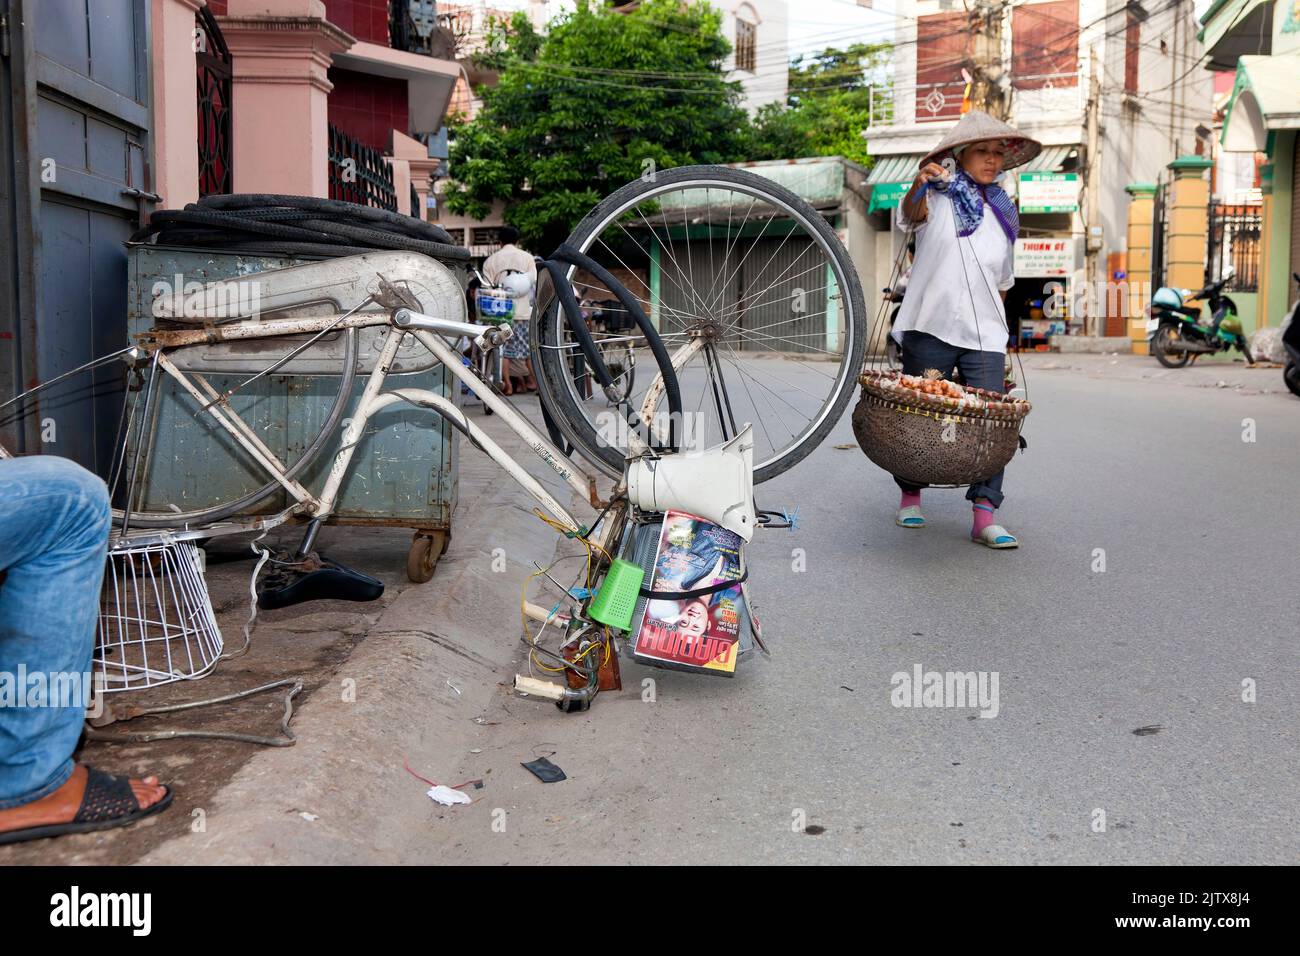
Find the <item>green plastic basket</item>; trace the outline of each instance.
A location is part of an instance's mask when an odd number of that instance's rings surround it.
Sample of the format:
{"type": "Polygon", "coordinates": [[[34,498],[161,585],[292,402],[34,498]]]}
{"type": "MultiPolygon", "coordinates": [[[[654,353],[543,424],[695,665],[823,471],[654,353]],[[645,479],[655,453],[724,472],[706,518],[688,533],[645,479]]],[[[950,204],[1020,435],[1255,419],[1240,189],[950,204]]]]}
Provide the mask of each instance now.
{"type": "Polygon", "coordinates": [[[623,631],[629,631],[645,572],[638,564],[615,558],[600,588],[588,607],[588,616],[595,621],[623,631]]]}

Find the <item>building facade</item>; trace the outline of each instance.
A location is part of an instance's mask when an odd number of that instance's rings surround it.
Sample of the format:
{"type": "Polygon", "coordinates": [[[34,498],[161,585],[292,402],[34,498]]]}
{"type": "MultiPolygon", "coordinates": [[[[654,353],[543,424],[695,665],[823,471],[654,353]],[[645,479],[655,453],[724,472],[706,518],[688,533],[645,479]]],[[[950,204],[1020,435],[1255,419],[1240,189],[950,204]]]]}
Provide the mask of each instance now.
{"type": "Polygon", "coordinates": [[[1216,0],[1201,18],[1200,36],[1207,54],[1209,69],[1232,76],[1232,91],[1225,111],[1221,141],[1224,152],[1259,163],[1262,213],[1257,325],[1278,325],[1299,293],[1292,274],[1300,273],[1300,166],[1298,144],[1300,137],[1300,0],[1216,0]]]}
{"type": "MultiPolygon", "coordinates": [[[[434,0],[0,0],[6,37],[0,72],[0,226],[9,238],[0,253],[0,395],[10,395],[60,375],[127,343],[127,263],[124,243],[158,208],[179,208],[213,193],[267,193],[358,199],[424,219],[439,157],[431,154],[460,67],[441,52],[434,0]]],[[[60,453],[94,467],[110,450],[115,422],[100,421],[102,408],[80,399],[67,409],[60,453]]],[[[16,446],[30,451],[42,442],[31,421],[0,420],[0,430],[16,446]]]]}

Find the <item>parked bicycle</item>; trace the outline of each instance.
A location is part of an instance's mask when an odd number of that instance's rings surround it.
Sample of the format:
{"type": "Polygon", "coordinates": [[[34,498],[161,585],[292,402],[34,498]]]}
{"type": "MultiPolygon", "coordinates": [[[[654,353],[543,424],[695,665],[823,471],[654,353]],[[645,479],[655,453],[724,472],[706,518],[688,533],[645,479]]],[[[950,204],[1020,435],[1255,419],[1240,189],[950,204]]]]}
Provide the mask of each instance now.
{"type": "MultiPolygon", "coordinates": [[[[370,597],[378,581],[320,557],[314,547],[320,529],[330,518],[370,421],[385,408],[402,402],[436,412],[494,460],[532,496],[556,528],[590,548],[586,587],[598,583],[639,504],[625,479],[628,467],[695,448],[742,441],[754,484],[778,475],[808,455],[834,426],[853,393],[866,346],[861,288],[848,255],[823,217],[791,192],[755,174],[721,167],[686,167],[627,185],[600,203],[550,259],[538,263],[551,288],[532,324],[530,345],[544,408],[562,440],[596,469],[590,475],[497,392],[493,361],[512,333],[507,325],[471,321],[458,279],[444,264],[414,252],[375,252],[259,273],[259,315],[193,313],[179,292],[154,302],[158,322],[130,345],[4,402],[33,411],[43,391],[71,377],[111,363],[124,363],[130,381],[110,475],[119,532],[151,528],[194,538],[274,527],[295,518],[306,524],[299,548],[276,558],[277,585],[264,607],[323,597],[370,597]],[[485,404],[593,510],[583,521],[508,454],[448,396],[419,388],[384,389],[389,376],[440,364],[485,404]],[[154,446],[164,400],[204,423],[207,436],[197,452],[229,479],[215,489],[194,486],[181,501],[159,494],[154,446]],[[245,387],[267,375],[319,374],[336,370],[324,414],[287,417],[302,427],[301,435],[276,434],[245,387]],[[603,307],[593,323],[584,318],[574,290],[611,294],[619,308],[603,307]],[[467,363],[453,345],[463,336],[473,341],[478,359],[467,363]],[[241,378],[227,389],[212,385],[216,374],[241,378]],[[353,384],[365,380],[360,398],[349,408],[353,384]],[[283,493],[287,506],[268,512],[266,505],[283,493]],[[596,479],[612,481],[602,493],[596,479]]],[[[426,566],[442,542],[416,541],[409,562],[426,566]]]]}

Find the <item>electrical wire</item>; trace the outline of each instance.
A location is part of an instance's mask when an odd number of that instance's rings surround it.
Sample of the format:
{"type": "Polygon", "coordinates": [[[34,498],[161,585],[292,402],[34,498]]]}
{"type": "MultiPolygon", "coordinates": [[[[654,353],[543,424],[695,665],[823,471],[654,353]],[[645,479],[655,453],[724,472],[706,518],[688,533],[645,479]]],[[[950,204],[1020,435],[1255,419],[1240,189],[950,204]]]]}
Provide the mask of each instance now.
{"type": "MultiPolygon", "coordinates": [[[[718,81],[733,87],[742,81],[734,79],[723,80],[720,73],[641,71],[532,61],[512,63],[511,68],[530,68],[548,74],[550,79],[562,79],[571,83],[604,88],[623,89],[645,93],[665,93],[677,95],[718,95],[721,90],[623,83],[608,79],[568,75],[562,71],[592,73],[602,77],[625,77],[631,79],[673,79],[681,81],[696,78],[718,81]]],[[[1084,32],[1127,9],[1120,7],[1053,39],[1053,45],[1061,45],[1060,55],[1064,55],[1084,32]]],[[[892,42],[891,49],[896,49],[910,45],[934,41],[971,33],[968,25],[950,32],[892,42]]],[[[917,67],[931,70],[960,65],[969,61],[969,56],[964,53],[959,57],[929,61],[917,67]]],[[[815,87],[795,87],[795,93],[810,89],[825,90],[847,88],[866,88],[858,78],[837,84],[820,84],[815,87]]],[[[555,94],[553,89],[530,91],[509,91],[512,98],[555,94]]],[[[1165,6],[1153,12],[1154,16],[1180,6],[1185,0],[1170,0],[1165,6]]],[[[1126,24],[1116,30],[1104,33],[1100,39],[1113,37],[1128,29],[1126,24]]],[[[484,89],[484,102],[501,87],[484,89]]]]}

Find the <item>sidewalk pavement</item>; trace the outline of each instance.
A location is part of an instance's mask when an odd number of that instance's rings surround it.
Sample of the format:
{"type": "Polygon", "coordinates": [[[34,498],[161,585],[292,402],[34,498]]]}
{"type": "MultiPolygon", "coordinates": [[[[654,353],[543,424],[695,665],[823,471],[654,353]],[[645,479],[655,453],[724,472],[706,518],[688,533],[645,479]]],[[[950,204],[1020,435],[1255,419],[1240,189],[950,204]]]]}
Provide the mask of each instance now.
{"type": "Polygon", "coordinates": [[[1025,367],[1031,392],[1034,374],[1066,371],[1083,374],[1098,379],[1141,381],[1190,387],[1232,389],[1248,394],[1289,393],[1283,379],[1281,366],[1273,365],[1248,366],[1238,358],[1235,362],[1231,356],[1213,356],[1180,369],[1169,369],[1159,364],[1155,358],[1123,353],[1110,354],[1058,353],[1023,353],[1019,356],[1025,367]]]}
{"type": "MultiPolygon", "coordinates": [[[[410,585],[404,573],[410,530],[325,528],[319,546],[332,557],[384,580],[386,595],[374,603],[315,602],[259,615],[249,654],[220,666],[202,681],[129,694],[129,703],[145,706],[210,698],[287,677],[301,677],[306,684],[290,726],[298,742],[284,749],[191,739],[132,744],[88,743],[79,758],[113,772],[156,773],[177,794],[171,809],[132,827],[0,849],[0,865],[30,863],[431,863],[432,830],[447,811],[425,795],[428,787],[404,768],[448,786],[462,782],[443,775],[464,761],[494,699],[510,692],[499,684],[523,658],[519,609],[521,581],[556,553],[556,533],[532,515],[532,499],[483,454],[462,444],[459,502],[450,546],[427,585],[410,585]]],[[[250,699],[164,718],[141,718],[105,728],[105,732],[142,732],[173,727],[223,729],[274,736],[283,713],[284,693],[276,691],[250,699]]],[[[227,649],[239,648],[248,611],[250,560],[227,561],[213,548],[207,577],[227,649]]],[[[474,405],[466,411],[560,500],[569,501],[570,491],[500,420],[474,405]]],[[[541,418],[535,398],[515,402],[532,419],[541,418]]],[[[286,545],[301,533],[292,529],[279,535],[286,545]]]]}

